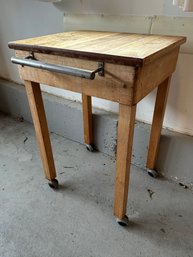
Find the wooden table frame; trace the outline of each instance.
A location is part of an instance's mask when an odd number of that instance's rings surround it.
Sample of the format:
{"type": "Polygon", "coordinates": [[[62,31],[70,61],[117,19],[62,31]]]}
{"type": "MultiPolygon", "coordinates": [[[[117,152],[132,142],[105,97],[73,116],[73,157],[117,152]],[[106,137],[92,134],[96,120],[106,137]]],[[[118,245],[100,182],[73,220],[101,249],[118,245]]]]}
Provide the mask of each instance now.
{"type": "MultiPolygon", "coordinates": [[[[127,224],[126,212],[130,172],[130,167],[133,139],[134,127],[137,103],[158,86],[152,126],[148,151],[147,164],[148,169],[154,170],[164,115],[171,76],[175,69],[181,42],[175,45],[166,52],[159,55],[155,55],[143,65],[130,65],[122,63],[105,62],[105,75],[103,78],[96,76],[95,80],[91,81],[66,75],[58,74],[33,68],[19,66],[19,73],[24,82],[32,115],[46,178],[51,181],[56,178],[56,173],[46,118],[40,87],[40,83],[81,93],[82,95],[82,104],[84,127],[84,140],[86,145],[92,145],[93,141],[92,128],[92,108],[91,97],[93,96],[113,101],[119,103],[118,130],[116,165],[115,195],[114,202],[114,214],[117,218],[120,224],[127,224]]],[[[35,57],[39,60],[56,64],[61,64],[68,63],[69,66],[79,67],[87,69],[96,69],[97,65],[97,60],[86,60],[86,58],[78,59],[68,56],[61,56],[53,54],[37,53],[34,52],[35,57]]],[[[31,53],[23,49],[16,50],[16,56],[21,57],[25,57],[31,53]]]]}

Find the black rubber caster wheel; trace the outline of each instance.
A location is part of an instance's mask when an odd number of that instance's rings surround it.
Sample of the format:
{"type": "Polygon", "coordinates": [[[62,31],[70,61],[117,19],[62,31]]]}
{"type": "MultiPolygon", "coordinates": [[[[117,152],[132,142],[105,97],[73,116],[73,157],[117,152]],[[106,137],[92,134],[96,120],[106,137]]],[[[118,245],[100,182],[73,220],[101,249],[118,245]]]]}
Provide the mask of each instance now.
{"type": "Polygon", "coordinates": [[[154,178],[157,178],[159,175],[159,173],[155,170],[147,169],[148,175],[154,178]]]}
{"type": "Polygon", "coordinates": [[[122,217],[122,219],[116,218],[116,222],[121,226],[128,226],[129,223],[129,219],[126,214],[123,219],[122,217]]]}
{"type": "Polygon", "coordinates": [[[50,188],[54,189],[58,189],[59,185],[58,180],[56,179],[51,180],[49,183],[48,181],[48,185],[50,186],[50,188]]]}
{"type": "Polygon", "coordinates": [[[94,150],[94,147],[90,144],[86,144],[86,149],[91,152],[95,151],[94,150]]]}

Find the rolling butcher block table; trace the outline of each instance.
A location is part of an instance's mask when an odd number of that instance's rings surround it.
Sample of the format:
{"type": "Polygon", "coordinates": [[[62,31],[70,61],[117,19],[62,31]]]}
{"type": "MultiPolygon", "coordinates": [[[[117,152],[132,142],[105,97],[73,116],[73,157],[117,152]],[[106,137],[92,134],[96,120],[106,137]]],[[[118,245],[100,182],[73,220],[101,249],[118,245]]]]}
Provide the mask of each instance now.
{"type": "Polygon", "coordinates": [[[9,47],[15,50],[16,57],[12,57],[12,62],[18,64],[20,76],[24,82],[30,106],[46,178],[50,181],[49,183],[51,187],[56,188],[58,184],[52,152],[48,129],[40,87],[40,83],[80,93],[82,94],[82,100],[84,127],[84,139],[88,150],[92,151],[92,145],[93,141],[92,132],[92,113],[91,98],[92,96],[113,101],[119,103],[118,132],[116,167],[115,196],[114,201],[114,213],[120,225],[127,225],[128,219],[126,211],[130,171],[130,165],[136,109],[137,103],[153,90],[154,88],[158,87],[151,133],[147,161],[147,169],[153,177],[156,173],[154,169],[168,92],[171,76],[175,69],[179,51],[180,45],[186,41],[186,37],[120,33],[88,31],[73,31],[12,42],[9,43],[9,47]]]}

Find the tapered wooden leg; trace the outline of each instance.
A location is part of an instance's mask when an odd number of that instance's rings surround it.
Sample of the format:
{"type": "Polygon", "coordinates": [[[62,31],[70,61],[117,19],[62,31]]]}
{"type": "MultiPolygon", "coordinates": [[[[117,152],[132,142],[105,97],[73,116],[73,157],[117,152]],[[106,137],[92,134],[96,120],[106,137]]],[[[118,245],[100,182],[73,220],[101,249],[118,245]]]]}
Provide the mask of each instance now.
{"type": "Polygon", "coordinates": [[[165,81],[161,83],[158,87],[155,106],[154,112],[152,125],[150,137],[148,153],[147,162],[146,167],[147,165],[147,168],[152,170],[155,168],[155,164],[157,156],[158,149],[163,121],[166,105],[169,88],[171,77],[168,77],[165,81]]]}
{"type": "Polygon", "coordinates": [[[92,145],[93,141],[92,130],[92,103],[91,96],[88,96],[84,94],[82,94],[82,106],[83,114],[84,132],[84,141],[86,145],[92,145]]]}
{"type": "Polygon", "coordinates": [[[115,216],[119,219],[123,219],[126,214],[127,201],[128,195],[128,191],[130,172],[130,166],[132,150],[133,138],[134,127],[136,110],[136,106],[128,106],[120,104],[119,107],[118,130],[117,156],[116,165],[116,172],[115,193],[114,212],[115,216]]]}
{"type": "Polygon", "coordinates": [[[36,133],[37,140],[38,142],[42,160],[43,165],[46,178],[49,180],[54,180],[56,176],[55,166],[54,163],[51,145],[46,118],[41,92],[40,86],[38,83],[27,81],[24,82],[30,107],[33,120],[36,133]]]}

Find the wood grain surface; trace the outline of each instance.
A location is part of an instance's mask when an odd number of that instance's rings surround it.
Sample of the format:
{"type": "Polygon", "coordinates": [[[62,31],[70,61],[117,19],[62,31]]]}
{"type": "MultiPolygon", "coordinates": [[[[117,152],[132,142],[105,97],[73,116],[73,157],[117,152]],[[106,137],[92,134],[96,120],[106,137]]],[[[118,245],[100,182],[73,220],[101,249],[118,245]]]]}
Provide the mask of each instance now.
{"type": "Polygon", "coordinates": [[[186,37],[176,36],[167,36],[157,35],[135,34],[111,32],[83,31],[74,31],[72,32],[67,32],[50,35],[12,42],[8,44],[10,48],[20,50],[32,51],[42,53],[86,59],[109,62],[113,63],[126,64],[136,66],[136,65],[141,66],[146,63],[152,61],[184,43],[186,41],[186,37]]]}

